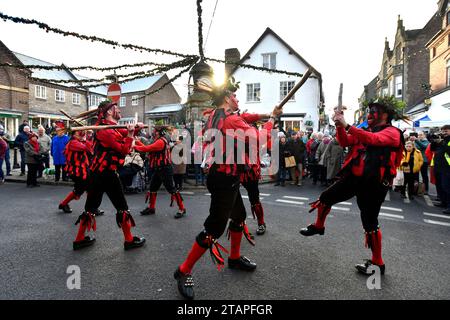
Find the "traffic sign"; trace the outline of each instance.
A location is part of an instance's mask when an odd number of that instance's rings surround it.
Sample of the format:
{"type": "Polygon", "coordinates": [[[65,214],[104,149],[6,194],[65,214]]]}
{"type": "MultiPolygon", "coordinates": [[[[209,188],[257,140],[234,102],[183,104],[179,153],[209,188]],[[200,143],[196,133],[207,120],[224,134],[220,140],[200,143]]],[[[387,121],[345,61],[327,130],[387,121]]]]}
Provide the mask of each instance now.
{"type": "Polygon", "coordinates": [[[112,102],[118,103],[121,95],[121,89],[120,85],[116,83],[113,83],[108,86],[107,95],[108,99],[112,100],[112,102]]]}

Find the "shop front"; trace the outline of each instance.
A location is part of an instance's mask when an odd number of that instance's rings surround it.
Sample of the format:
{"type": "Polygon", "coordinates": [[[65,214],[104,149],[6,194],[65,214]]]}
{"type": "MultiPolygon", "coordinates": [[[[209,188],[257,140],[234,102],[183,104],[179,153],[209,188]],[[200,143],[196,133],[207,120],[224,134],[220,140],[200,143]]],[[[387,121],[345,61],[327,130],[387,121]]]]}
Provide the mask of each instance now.
{"type": "Polygon", "coordinates": [[[21,120],[23,114],[21,112],[11,111],[1,110],[0,108],[0,122],[4,127],[6,132],[13,138],[18,134],[18,130],[21,120]]]}

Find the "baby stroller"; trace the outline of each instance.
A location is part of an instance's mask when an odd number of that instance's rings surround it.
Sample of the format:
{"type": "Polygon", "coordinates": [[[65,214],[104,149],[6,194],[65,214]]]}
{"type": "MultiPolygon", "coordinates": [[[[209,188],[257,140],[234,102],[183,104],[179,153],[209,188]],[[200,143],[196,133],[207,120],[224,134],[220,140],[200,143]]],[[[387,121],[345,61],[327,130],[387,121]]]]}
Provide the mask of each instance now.
{"type": "Polygon", "coordinates": [[[145,190],[144,166],[144,162],[141,157],[138,153],[133,152],[125,158],[124,166],[119,170],[119,176],[121,180],[125,193],[137,193],[141,192],[145,190]]]}

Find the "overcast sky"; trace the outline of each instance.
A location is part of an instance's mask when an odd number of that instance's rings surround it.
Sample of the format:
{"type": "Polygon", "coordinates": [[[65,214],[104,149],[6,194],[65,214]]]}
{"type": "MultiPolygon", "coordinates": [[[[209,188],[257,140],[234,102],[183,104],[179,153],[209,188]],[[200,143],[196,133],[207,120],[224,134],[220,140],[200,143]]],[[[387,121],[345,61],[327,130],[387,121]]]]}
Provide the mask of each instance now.
{"type": "MultiPolygon", "coordinates": [[[[218,0],[217,6],[205,49],[205,56],[223,59],[225,48],[238,48],[243,56],[267,27],[271,28],[322,74],[326,106],[331,109],[337,103],[339,83],[344,82],[344,103],[352,108],[357,106],[357,100],[363,90],[363,86],[376,76],[380,69],[385,37],[389,39],[392,48],[397,25],[397,17],[400,13],[407,30],[422,28],[437,10],[437,0],[324,0],[320,1],[306,0],[218,0]]],[[[122,1],[86,0],[68,1],[46,0],[0,0],[0,11],[9,15],[38,20],[60,29],[153,48],[169,49],[176,52],[198,54],[197,14],[196,0],[136,0],[122,1]]],[[[159,60],[173,61],[175,57],[165,57],[120,50],[104,45],[47,33],[35,27],[0,20],[0,38],[11,50],[57,64],[64,63],[69,66],[85,65],[108,66],[120,64],[159,60]]],[[[203,12],[204,38],[206,38],[216,0],[202,0],[203,12]]],[[[176,83],[177,89],[185,102],[187,77],[176,83]]]]}

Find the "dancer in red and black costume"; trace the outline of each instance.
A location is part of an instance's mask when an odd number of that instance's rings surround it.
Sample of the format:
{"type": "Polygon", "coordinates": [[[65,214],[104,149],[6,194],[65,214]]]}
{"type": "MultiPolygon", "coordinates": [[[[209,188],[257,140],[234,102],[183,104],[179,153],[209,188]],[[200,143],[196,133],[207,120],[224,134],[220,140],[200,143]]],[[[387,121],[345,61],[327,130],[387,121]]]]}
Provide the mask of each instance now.
{"type": "MultiPolygon", "coordinates": [[[[174,276],[177,281],[178,289],[182,296],[188,299],[194,299],[192,268],[208,249],[212,258],[220,270],[225,262],[219,250],[229,253],[217,242],[225,230],[230,219],[228,228],[231,250],[228,260],[228,268],[250,271],[255,270],[257,265],[246,257],[240,254],[240,247],[243,234],[250,243],[254,245],[245,224],[246,210],[240,192],[240,175],[245,167],[250,165],[249,160],[245,153],[237,155],[236,136],[230,137],[231,141],[235,141],[234,150],[231,154],[223,148],[226,144],[228,130],[235,132],[240,129],[247,134],[249,140],[257,138],[257,130],[249,125],[244,119],[237,114],[238,106],[238,101],[234,92],[238,88],[229,82],[226,88],[214,94],[214,105],[219,106],[209,116],[205,127],[206,141],[212,141],[206,148],[206,163],[208,170],[207,187],[211,195],[211,201],[209,215],[204,223],[204,230],[198,234],[186,259],[175,271],[174,276]],[[212,138],[207,137],[211,128],[222,134],[213,134],[212,138]],[[211,148],[217,142],[222,145],[222,150],[215,150],[211,148]],[[232,157],[244,155],[245,159],[240,159],[241,163],[232,157]],[[212,142],[216,137],[218,141],[212,142]]],[[[281,113],[281,109],[276,109],[277,115],[281,113]]],[[[270,121],[273,125],[275,115],[270,121]]]]}
{"type": "MultiPolygon", "coordinates": [[[[74,183],[74,188],[59,205],[59,209],[63,210],[64,214],[73,212],[69,205],[72,200],[79,200],[82,195],[87,189],[89,182],[90,171],[89,168],[93,152],[93,146],[91,141],[87,141],[85,132],[80,130],[81,131],[74,131],[71,138],[65,148],[66,164],[65,170],[74,183]]],[[[96,217],[104,213],[104,211],[96,209],[94,213],[96,217]]]]}
{"type": "Polygon", "coordinates": [[[337,140],[342,147],[352,147],[344,163],[337,182],[322,193],[317,201],[312,204],[310,212],[316,209],[318,210],[316,222],[301,230],[300,233],[305,236],[311,236],[317,234],[324,235],[326,217],[334,204],[344,201],[356,196],[358,206],[361,212],[362,225],[365,231],[365,245],[372,250],[372,258],[355,266],[358,271],[367,275],[372,274],[371,265],[380,267],[381,274],[385,273],[385,264],[382,257],[382,235],[378,221],[378,217],[381,206],[396,174],[396,169],[401,162],[404,143],[402,132],[390,124],[392,120],[407,119],[396,109],[396,101],[391,98],[381,98],[369,104],[367,118],[369,127],[367,131],[347,124],[342,111],[336,111],[333,117],[337,128],[337,140]]]}
{"type": "MultiPolygon", "coordinates": [[[[94,156],[90,167],[91,171],[91,177],[88,189],[87,199],[85,205],[85,212],[78,219],[76,224],[80,224],[77,236],[73,244],[74,251],[75,250],[92,245],[95,239],[85,235],[86,231],[96,230],[96,224],[95,217],[93,213],[100,205],[105,192],[117,211],[116,216],[116,222],[123,232],[125,240],[124,245],[125,250],[142,246],[145,242],[144,238],[133,236],[131,229],[135,224],[130,212],[117,171],[120,166],[123,165],[125,156],[131,151],[134,140],[134,135],[142,129],[142,124],[137,126],[129,124],[126,129],[105,129],[97,130],[94,139],[94,156]]],[[[100,104],[98,108],[98,125],[116,125],[121,116],[120,110],[116,103],[105,101],[100,104]]]]}
{"type": "MultiPolygon", "coordinates": [[[[263,235],[266,231],[266,224],[264,218],[264,210],[261,203],[259,195],[260,194],[259,187],[259,181],[261,178],[261,168],[259,151],[257,154],[257,159],[256,163],[252,165],[240,175],[240,182],[247,191],[252,210],[253,217],[257,219],[258,227],[256,231],[256,235],[263,235]]],[[[249,124],[253,124],[264,119],[269,119],[271,115],[269,114],[258,114],[242,113],[240,116],[249,124]]],[[[267,141],[270,141],[270,131],[273,127],[272,122],[267,122],[263,128],[267,134],[267,141]]]]}
{"type": "Polygon", "coordinates": [[[177,203],[179,209],[175,216],[176,219],[184,217],[186,214],[186,209],[184,206],[183,199],[179,191],[174,186],[172,161],[171,156],[171,151],[168,138],[166,132],[167,128],[164,126],[155,126],[153,135],[155,139],[152,144],[146,146],[136,140],[135,150],[139,152],[148,152],[149,166],[153,171],[153,173],[150,184],[150,189],[146,196],[146,202],[149,202],[148,207],[141,212],[142,215],[146,215],[155,214],[156,201],[157,197],[157,193],[162,183],[171,196],[171,207],[174,201],[177,203]]]}

